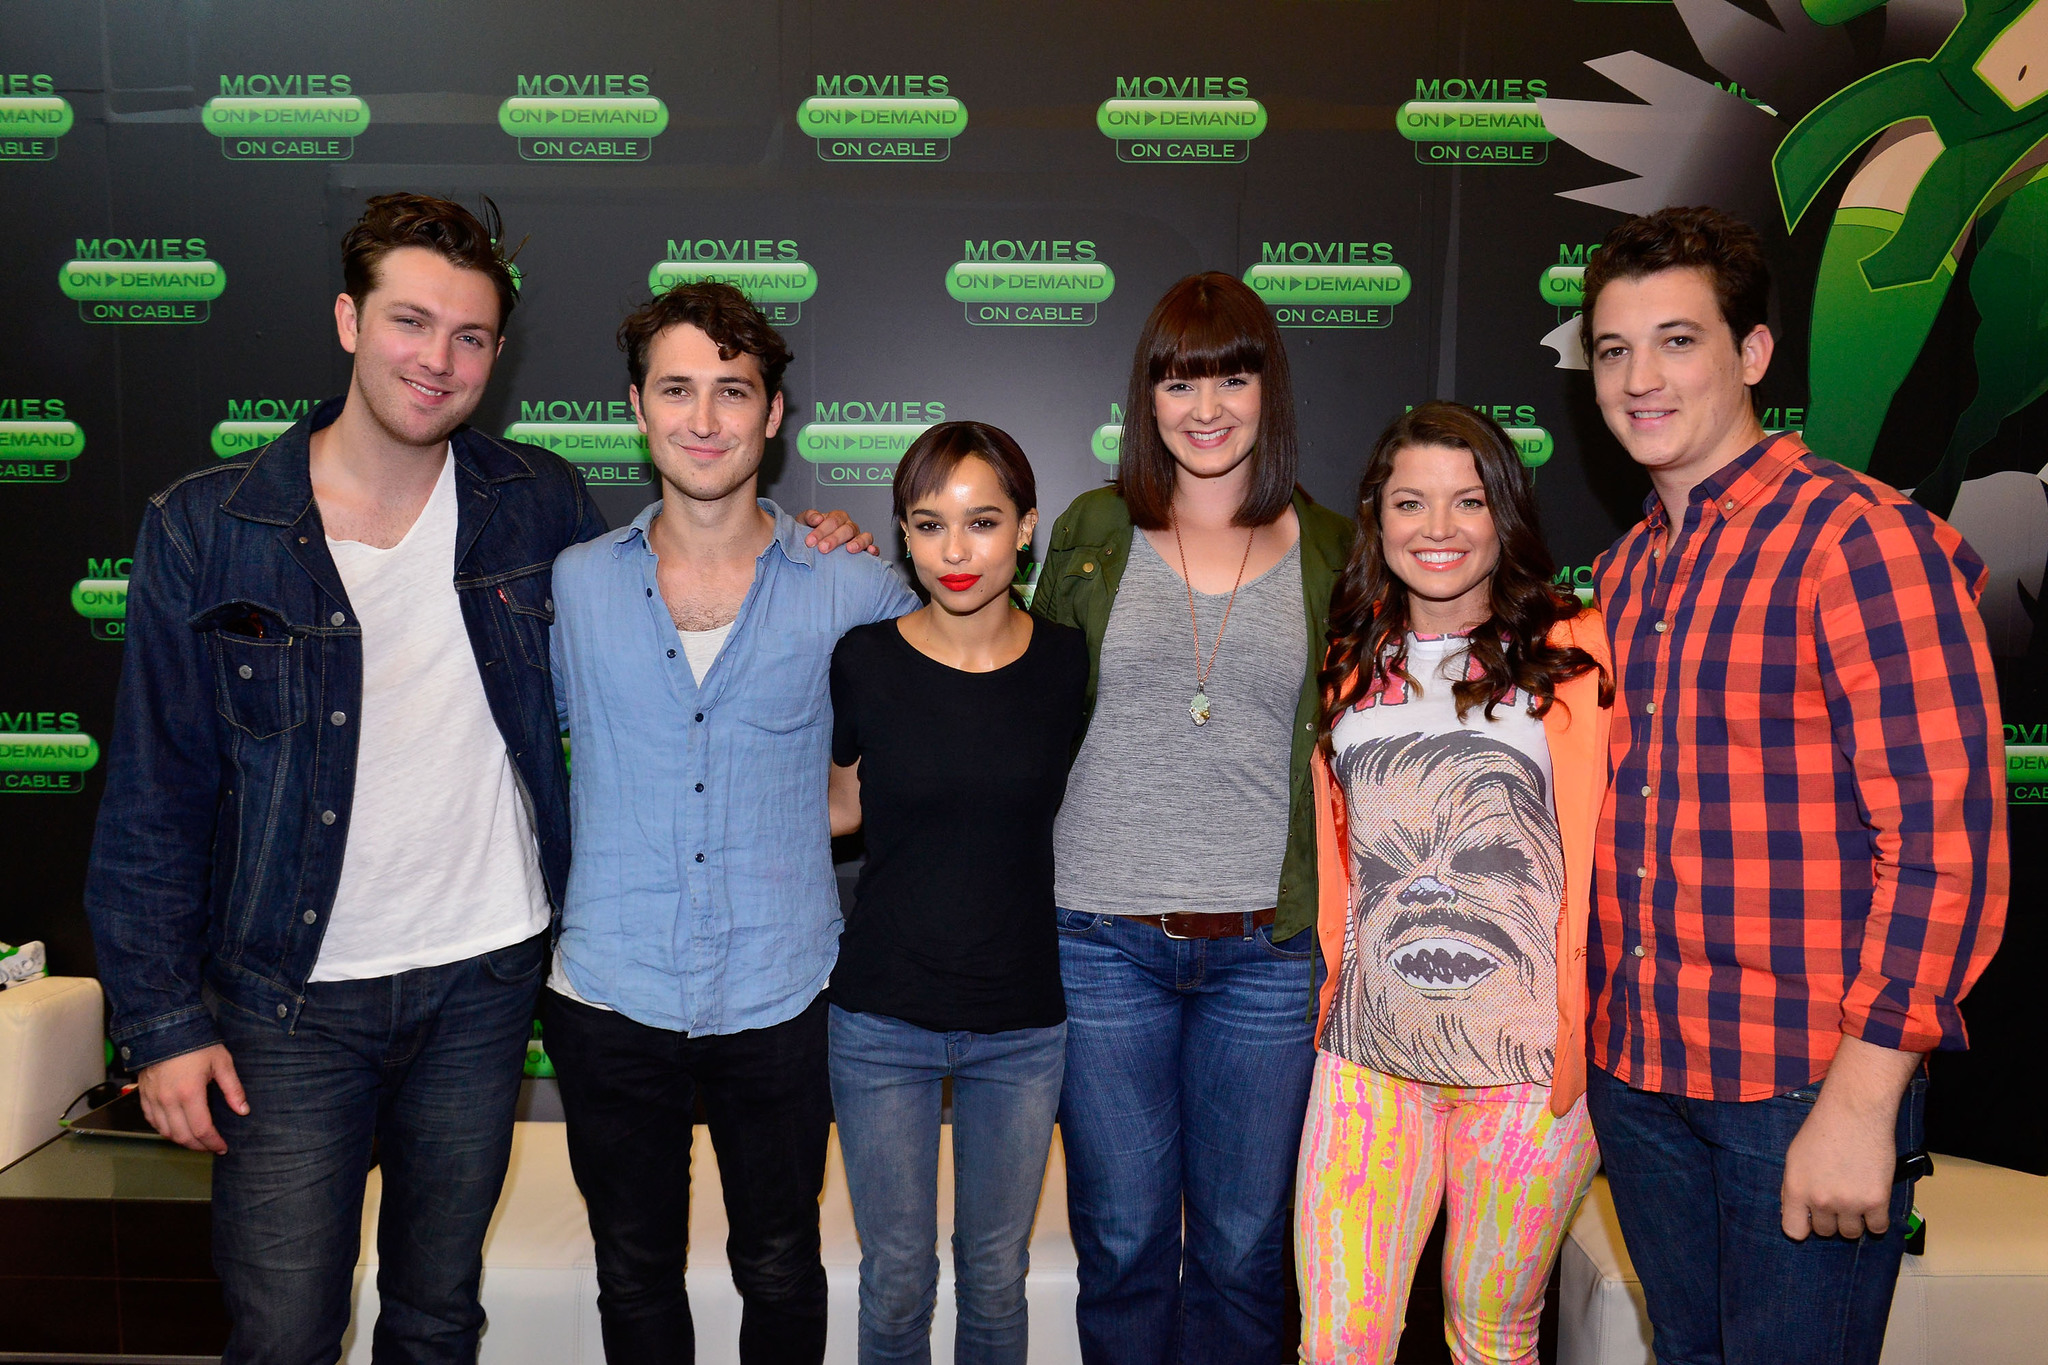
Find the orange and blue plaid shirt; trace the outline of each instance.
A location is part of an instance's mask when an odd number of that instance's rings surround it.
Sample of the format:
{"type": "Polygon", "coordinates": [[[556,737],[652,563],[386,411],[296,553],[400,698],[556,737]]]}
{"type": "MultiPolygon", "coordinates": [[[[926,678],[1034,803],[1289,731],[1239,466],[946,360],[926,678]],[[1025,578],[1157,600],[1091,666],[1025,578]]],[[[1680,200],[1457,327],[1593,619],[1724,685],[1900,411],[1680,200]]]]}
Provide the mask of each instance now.
{"type": "Polygon", "coordinates": [[[2003,744],[1994,674],[1977,606],[1986,567],[1951,526],[1887,486],[1809,452],[1794,435],[1765,440],[1694,488],[1675,535],[1654,493],[1643,521],[1598,559],[1593,577],[1612,640],[1618,685],[1589,944],[1591,1061],[1637,1089],[1717,1100],[1758,1100],[1823,1078],[1844,1033],[1893,1050],[1925,1051],[1966,1045],[1958,1003],[1986,965],[2002,933],[2008,886],[2003,744]]]}

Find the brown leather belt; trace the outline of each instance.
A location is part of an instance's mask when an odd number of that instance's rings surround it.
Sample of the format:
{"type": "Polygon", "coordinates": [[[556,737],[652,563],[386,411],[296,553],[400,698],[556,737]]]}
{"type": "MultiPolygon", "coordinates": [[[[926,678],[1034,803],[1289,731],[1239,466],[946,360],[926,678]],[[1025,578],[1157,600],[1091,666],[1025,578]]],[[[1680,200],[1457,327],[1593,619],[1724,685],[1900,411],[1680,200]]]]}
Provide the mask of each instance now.
{"type": "Polygon", "coordinates": [[[1120,917],[1132,922],[1148,924],[1158,928],[1170,938],[1210,940],[1229,938],[1249,937],[1256,928],[1272,925],[1276,917],[1276,907],[1271,907],[1257,911],[1234,914],[1209,912],[1182,912],[1154,915],[1128,915],[1120,917]]]}

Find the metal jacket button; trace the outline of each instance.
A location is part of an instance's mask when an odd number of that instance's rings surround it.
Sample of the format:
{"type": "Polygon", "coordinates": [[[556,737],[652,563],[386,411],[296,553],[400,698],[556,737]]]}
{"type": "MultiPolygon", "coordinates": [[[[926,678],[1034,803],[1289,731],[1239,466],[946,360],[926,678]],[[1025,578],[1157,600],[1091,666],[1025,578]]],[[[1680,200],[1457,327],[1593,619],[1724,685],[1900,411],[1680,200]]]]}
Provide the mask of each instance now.
{"type": "Polygon", "coordinates": [[[287,1006],[283,1004],[279,1004],[276,1008],[276,1017],[280,1019],[286,1018],[289,1012],[287,1006]]]}
{"type": "Polygon", "coordinates": [[[253,677],[253,668],[247,664],[240,666],[238,672],[240,677],[246,680],[253,677]]]}
{"type": "Polygon", "coordinates": [[[303,913],[302,919],[305,924],[311,925],[317,922],[318,917],[317,913],[309,909],[303,913]]]}
{"type": "Polygon", "coordinates": [[[330,617],[331,624],[338,627],[344,625],[346,621],[346,617],[344,613],[336,611],[330,617]]]}
{"type": "Polygon", "coordinates": [[[340,726],[346,723],[346,714],[338,710],[331,713],[330,718],[331,723],[336,726],[340,726]]]}
{"type": "Polygon", "coordinates": [[[321,823],[324,825],[332,825],[336,819],[336,813],[331,810],[323,810],[320,816],[321,823]]]}

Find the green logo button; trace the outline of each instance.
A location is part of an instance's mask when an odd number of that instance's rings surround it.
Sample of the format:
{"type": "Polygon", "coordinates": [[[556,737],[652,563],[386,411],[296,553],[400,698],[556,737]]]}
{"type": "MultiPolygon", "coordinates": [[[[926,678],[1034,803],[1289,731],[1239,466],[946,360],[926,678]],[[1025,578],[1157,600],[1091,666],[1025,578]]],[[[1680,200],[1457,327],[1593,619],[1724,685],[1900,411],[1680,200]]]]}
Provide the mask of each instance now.
{"type": "Polygon", "coordinates": [[[653,96],[578,97],[514,96],[502,102],[497,119],[502,131],[518,139],[520,155],[526,160],[641,161],[651,157],[651,141],[669,126],[666,105],[653,96]]]}
{"type": "Polygon", "coordinates": [[[1459,165],[1541,164],[1547,160],[1548,144],[1555,136],[1546,127],[1534,101],[1409,100],[1398,108],[1395,121],[1398,132],[1415,145],[1415,161],[1424,164],[1459,165]]]}
{"type": "Polygon", "coordinates": [[[1097,108],[1097,130],[1115,142],[1119,160],[1135,163],[1188,164],[1236,163],[1249,160],[1249,142],[1263,133],[1268,125],[1264,104],[1250,98],[1118,98],[1107,99],[1097,108]]]}
{"type": "Polygon", "coordinates": [[[969,113],[960,99],[949,95],[881,97],[813,96],[804,100],[797,110],[798,129],[814,138],[820,160],[861,162],[946,160],[950,155],[950,143],[968,127],[969,113]]]}
{"type": "Polygon", "coordinates": [[[0,791],[24,794],[45,794],[83,791],[83,774],[97,765],[101,753],[94,738],[82,732],[50,733],[0,732],[0,791]]]}
{"type": "Polygon", "coordinates": [[[649,486],[654,482],[646,439],[634,422],[566,421],[518,421],[505,428],[504,438],[532,443],[552,451],[575,466],[588,485],[649,486]]]}
{"type": "Polygon", "coordinates": [[[1532,469],[1542,466],[1550,459],[1555,450],[1554,439],[1545,428],[1534,426],[1509,426],[1502,428],[1515,444],[1522,463],[1532,469]]]}
{"type": "Polygon", "coordinates": [[[784,326],[801,320],[801,303],[814,297],[819,283],[816,268],[804,261],[728,261],[662,260],[649,270],[648,285],[651,293],[660,294],[680,284],[707,281],[725,283],[737,288],[759,307],[772,326],[784,326]]]}
{"type": "Polygon", "coordinates": [[[100,260],[72,259],[59,272],[60,291],[78,303],[82,320],[98,323],[199,323],[210,317],[210,302],[225,291],[225,272],[218,263],[207,259],[179,260],[100,260]]]}
{"type": "Polygon", "coordinates": [[[124,619],[128,579],[87,578],[79,581],[72,586],[70,597],[72,607],[77,614],[92,621],[124,619]]]}
{"type": "Polygon", "coordinates": [[[1553,265],[1544,270],[1539,279],[1539,291],[1545,302],[1564,309],[1583,309],[1583,280],[1585,267],[1581,265],[1553,265]]]}
{"type": "Polygon", "coordinates": [[[213,426],[210,443],[215,454],[224,459],[232,458],[260,448],[290,429],[292,422],[285,420],[225,420],[213,426]]]}
{"type": "Polygon", "coordinates": [[[975,325],[1016,326],[1086,326],[1095,322],[1095,306],[1114,292],[1115,276],[1107,265],[1098,261],[993,262],[962,260],[947,268],[945,284],[950,297],[964,304],[966,320],[975,325]]]}
{"type": "Polygon", "coordinates": [[[74,127],[74,113],[67,99],[55,95],[0,96],[0,160],[51,160],[57,156],[57,140],[74,127]]]}
{"type": "Polygon", "coordinates": [[[800,429],[797,441],[798,452],[803,459],[814,464],[845,463],[897,463],[915,439],[934,424],[914,423],[810,423],[800,429]]]}
{"type": "Polygon", "coordinates": [[[1412,281],[1405,268],[1397,264],[1298,264],[1263,262],[1248,268],[1242,279],[1273,308],[1279,326],[1298,328],[1383,328],[1391,323],[1391,308],[1405,300],[1411,292],[1412,281]]]}
{"type": "Polygon", "coordinates": [[[85,449],[85,434],[76,422],[56,419],[0,419],[0,482],[25,483],[60,483],[68,480],[72,461],[85,449]]]}
{"type": "Polygon", "coordinates": [[[1123,429],[1120,423],[1103,424],[1095,429],[1091,436],[1090,445],[1093,454],[1102,464],[1113,465],[1119,464],[1123,429]]]}
{"type": "Polygon", "coordinates": [[[353,139],[371,124],[369,105],[358,96],[256,97],[252,96],[218,96],[208,100],[201,110],[202,125],[221,139],[223,156],[238,160],[347,160],[353,155],[353,139]]]}

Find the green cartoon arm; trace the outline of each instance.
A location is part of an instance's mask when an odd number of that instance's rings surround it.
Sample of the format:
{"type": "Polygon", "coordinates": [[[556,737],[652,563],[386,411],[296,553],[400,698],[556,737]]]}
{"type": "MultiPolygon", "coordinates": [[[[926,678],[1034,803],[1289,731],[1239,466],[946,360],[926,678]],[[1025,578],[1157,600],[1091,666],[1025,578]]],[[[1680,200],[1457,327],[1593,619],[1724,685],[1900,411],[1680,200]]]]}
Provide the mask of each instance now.
{"type": "Polygon", "coordinates": [[[1954,103],[1955,98],[1925,60],[1913,60],[1878,71],[1837,93],[1810,112],[1786,137],[1773,157],[1773,169],[1788,230],[1795,227],[1837,169],[1870,139],[1892,125],[1954,103]]]}
{"type": "Polygon", "coordinates": [[[1802,0],[1802,6],[1809,18],[1819,25],[1838,25],[1846,22],[1883,5],[1888,0],[1802,0]]]}
{"type": "Polygon", "coordinates": [[[1887,244],[1862,263],[1865,278],[1874,290],[1930,280],[2001,179],[2043,133],[2039,126],[2021,126],[1946,149],[1930,166],[1919,183],[1897,233],[1887,244]]]}

